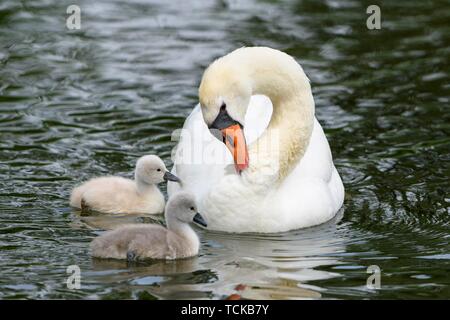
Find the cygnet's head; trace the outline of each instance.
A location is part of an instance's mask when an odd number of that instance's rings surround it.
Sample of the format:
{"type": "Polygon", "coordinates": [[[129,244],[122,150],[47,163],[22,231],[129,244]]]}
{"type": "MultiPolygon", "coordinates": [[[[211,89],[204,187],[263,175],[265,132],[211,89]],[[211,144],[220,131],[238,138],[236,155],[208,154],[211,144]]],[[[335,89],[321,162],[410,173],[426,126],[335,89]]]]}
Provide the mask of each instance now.
{"type": "Polygon", "coordinates": [[[179,178],[169,172],[166,167],[164,163],[158,156],[154,155],[147,155],[138,159],[136,164],[135,175],[135,179],[141,183],[150,184],[156,184],[160,183],[164,181],[168,181],[181,182],[179,178]]]}
{"type": "Polygon", "coordinates": [[[173,223],[179,222],[188,223],[195,222],[203,227],[207,227],[207,224],[205,220],[197,211],[197,207],[194,195],[188,192],[181,191],[177,193],[169,199],[166,207],[165,214],[167,222],[169,229],[173,223]]]}

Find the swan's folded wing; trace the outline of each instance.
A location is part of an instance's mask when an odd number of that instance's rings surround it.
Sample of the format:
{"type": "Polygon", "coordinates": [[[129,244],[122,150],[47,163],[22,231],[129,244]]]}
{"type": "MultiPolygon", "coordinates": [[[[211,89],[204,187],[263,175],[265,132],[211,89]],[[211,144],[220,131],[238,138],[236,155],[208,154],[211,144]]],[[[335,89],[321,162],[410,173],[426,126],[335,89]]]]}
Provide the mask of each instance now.
{"type": "Polygon", "coordinates": [[[279,193],[283,195],[287,199],[296,199],[298,204],[292,205],[293,208],[301,204],[306,210],[309,202],[312,208],[320,208],[319,204],[328,208],[325,212],[335,213],[342,205],[344,197],[344,188],[339,175],[334,165],[332,156],[328,141],[319,122],[315,118],[313,132],[307,149],[303,157],[295,168],[285,180],[279,190],[279,193]],[[304,190],[303,194],[300,190],[304,190]]]}

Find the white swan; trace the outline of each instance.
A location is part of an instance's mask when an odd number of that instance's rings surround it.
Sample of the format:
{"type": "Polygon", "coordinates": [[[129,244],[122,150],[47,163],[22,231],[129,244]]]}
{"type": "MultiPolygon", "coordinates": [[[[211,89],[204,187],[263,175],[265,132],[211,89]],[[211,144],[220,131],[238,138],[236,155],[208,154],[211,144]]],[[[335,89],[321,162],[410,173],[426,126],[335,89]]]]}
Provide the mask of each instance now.
{"type": "Polygon", "coordinates": [[[328,142],[320,125],[314,115],[314,102],[309,81],[299,64],[290,56],[280,51],[264,47],[252,47],[238,49],[212,63],[204,73],[199,90],[200,103],[186,120],[174,157],[174,168],[172,172],[185,182],[182,187],[172,183],[168,184],[169,196],[183,188],[196,193],[199,208],[208,221],[208,229],[232,232],[279,232],[316,225],[331,219],[343,205],[344,189],[340,176],[334,166],[328,142]],[[208,129],[219,129],[219,139],[215,139],[208,129]]]}
{"type": "Polygon", "coordinates": [[[207,225],[203,218],[197,211],[194,197],[190,192],[177,193],[174,197],[169,199],[165,213],[167,229],[160,225],[152,224],[135,224],[122,226],[114,230],[108,231],[93,240],[91,244],[91,256],[99,258],[107,258],[132,260],[153,259],[165,259],[170,260],[191,257],[198,254],[200,242],[197,235],[189,225],[193,221],[204,226],[207,225]]]}
{"type": "Polygon", "coordinates": [[[155,214],[164,212],[165,201],[164,197],[156,185],[157,184],[168,180],[180,182],[179,179],[168,171],[163,161],[158,157],[154,155],[146,155],[137,160],[135,172],[135,181],[121,177],[113,176],[94,178],[73,189],[70,199],[70,205],[83,211],[89,211],[91,210],[104,213],[124,213],[155,214]]]}

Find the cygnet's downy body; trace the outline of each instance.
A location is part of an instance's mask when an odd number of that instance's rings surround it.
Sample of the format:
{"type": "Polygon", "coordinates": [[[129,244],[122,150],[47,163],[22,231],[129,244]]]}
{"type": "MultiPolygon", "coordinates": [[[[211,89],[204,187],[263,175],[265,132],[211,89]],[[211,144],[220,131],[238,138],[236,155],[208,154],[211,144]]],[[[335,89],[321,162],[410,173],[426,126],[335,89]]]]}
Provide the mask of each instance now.
{"type": "Polygon", "coordinates": [[[154,155],[146,155],[137,160],[135,172],[135,180],[128,179],[121,177],[111,176],[94,178],[75,188],[72,192],[70,200],[70,205],[80,209],[85,212],[94,211],[104,213],[116,213],[127,214],[131,213],[144,214],[155,214],[164,212],[165,201],[164,197],[156,185],[166,180],[180,182],[179,179],[168,171],[163,161],[158,157],[154,155]]]}
{"type": "Polygon", "coordinates": [[[123,259],[132,260],[158,259],[169,260],[192,257],[198,254],[200,242],[198,236],[188,223],[194,222],[206,227],[207,224],[201,215],[197,212],[197,208],[194,197],[191,193],[185,192],[179,192],[169,199],[165,212],[165,216],[167,229],[160,225],[152,224],[132,224],[123,226],[114,230],[108,231],[93,240],[91,244],[91,253],[93,257],[100,258],[123,259]]]}

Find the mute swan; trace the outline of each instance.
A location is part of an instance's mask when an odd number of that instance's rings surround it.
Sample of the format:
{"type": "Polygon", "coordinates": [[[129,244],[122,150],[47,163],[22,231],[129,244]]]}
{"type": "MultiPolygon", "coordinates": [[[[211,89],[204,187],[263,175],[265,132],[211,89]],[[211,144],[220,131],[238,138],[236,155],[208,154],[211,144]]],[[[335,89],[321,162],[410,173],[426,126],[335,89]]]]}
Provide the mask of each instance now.
{"type": "Polygon", "coordinates": [[[149,259],[166,259],[168,260],[191,257],[198,254],[199,246],[199,240],[197,235],[188,224],[193,221],[206,227],[206,223],[202,216],[198,213],[193,194],[186,192],[181,192],[169,199],[165,212],[167,229],[159,225],[152,224],[148,225],[142,224],[126,225],[105,233],[99,237],[95,238],[91,244],[91,252],[93,257],[134,260],[149,259]]]}
{"type": "Polygon", "coordinates": [[[113,176],[94,178],[75,188],[72,192],[70,200],[70,205],[85,211],[92,210],[105,213],[131,213],[152,214],[164,212],[165,198],[156,185],[164,181],[170,181],[181,182],[178,178],[167,170],[163,161],[158,157],[154,155],[147,155],[138,159],[136,165],[134,181],[126,178],[113,176]]]}
{"type": "Polygon", "coordinates": [[[200,104],[196,106],[185,122],[176,151],[173,158],[174,163],[173,172],[185,182],[182,187],[169,182],[168,187],[169,196],[183,188],[193,192],[197,196],[199,208],[208,220],[208,229],[230,232],[281,232],[320,224],[332,218],[343,204],[344,188],[340,177],[334,166],[330,149],[325,135],[314,114],[314,102],[309,81],[300,65],[290,56],[280,51],[265,47],[249,47],[238,49],[213,62],[204,73],[199,89],[200,104]]]}

